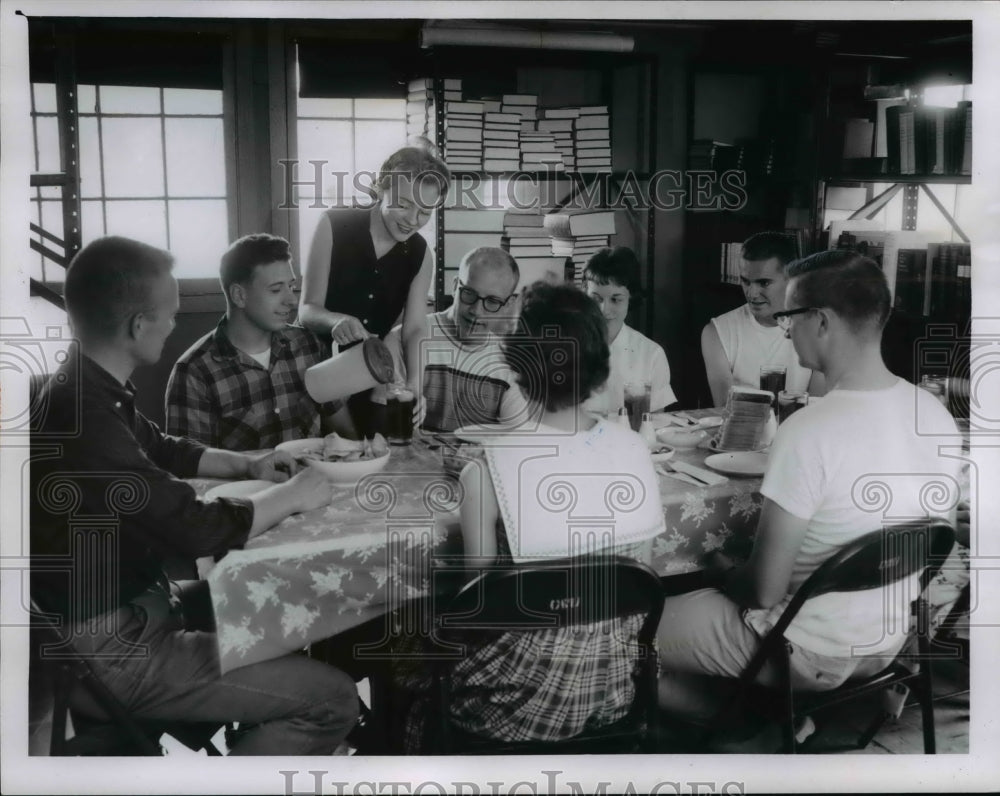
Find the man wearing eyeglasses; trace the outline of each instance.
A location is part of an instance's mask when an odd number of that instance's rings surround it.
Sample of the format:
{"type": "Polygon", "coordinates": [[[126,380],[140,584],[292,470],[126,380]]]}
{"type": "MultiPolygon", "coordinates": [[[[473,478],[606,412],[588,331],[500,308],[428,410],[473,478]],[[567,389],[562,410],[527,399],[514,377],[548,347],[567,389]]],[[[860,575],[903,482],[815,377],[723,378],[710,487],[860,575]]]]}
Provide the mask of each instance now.
{"type": "MultiPolygon", "coordinates": [[[[719,696],[718,677],[738,677],[800,587],[825,560],[866,533],[894,523],[936,515],[954,517],[959,494],[959,458],[952,452],[962,447],[955,421],[936,397],[894,375],[884,364],[879,345],[890,306],[890,293],[882,271],[871,259],[850,250],[829,250],[801,259],[788,266],[787,307],[772,314],[775,322],[792,343],[802,366],[822,373],[831,390],[821,403],[812,403],[783,422],[773,442],[760,492],[764,500],[751,554],[745,563],[735,566],[723,554],[711,554],[705,575],[716,587],[666,599],[658,636],[661,661],[660,706],[694,716],[719,696]]],[[[906,641],[910,625],[909,602],[884,589],[826,592],[806,601],[783,634],[790,650],[790,677],[794,690],[821,691],[838,687],[849,678],[876,674],[889,664],[906,641]]],[[[769,662],[757,680],[774,685],[776,670],[769,662]]],[[[909,595],[919,594],[919,571],[910,578],[909,595]]]]}
{"type": "MultiPolygon", "coordinates": [[[[516,261],[504,250],[494,247],[482,247],[465,254],[453,284],[454,302],[448,309],[427,316],[429,331],[421,357],[424,369],[423,390],[426,411],[422,424],[424,431],[447,432],[472,424],[497,423],[517,423],[527,418],[527,405],[504,359],[499,336],[509,328],[517,314],[519,271],[516,261]]],[[[396,382],[405,382],[406,377],[397,328],[385,340],[396,362],[396,382]]],[[[372,399],[383,404],[386,392],[382,388],[372,399]]]]}

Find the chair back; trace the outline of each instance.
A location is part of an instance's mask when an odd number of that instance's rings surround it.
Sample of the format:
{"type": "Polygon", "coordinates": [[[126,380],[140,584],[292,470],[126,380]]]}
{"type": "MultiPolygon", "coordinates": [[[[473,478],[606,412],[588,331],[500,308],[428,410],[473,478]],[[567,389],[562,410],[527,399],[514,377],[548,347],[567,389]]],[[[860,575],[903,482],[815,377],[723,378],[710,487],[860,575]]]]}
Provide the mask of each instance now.
{"type": "Polygon", "coordinates": [[[566,627],[634,615],[644,615],[639,642],[652,640],[663,608],[664,594],[658,577],[651,568],[630,558],[619,556],[573,557],[488,570],[464,586],[437,616],[437,626],[443,639],[459,631],[534,631],[566,627]]]}
{"type": "Polygon", "coordinates": [[[953,527],[942,518],[892,525],[866,534],[841,549],[818,567],[796,592],[773,631],[782,635],[806,600],[828,593],[863,591],[889,586],[921,571],[920,592],[934,578],[953,547],[955,536],[953,527]]]}
{"type": "MultiPolygon", "coordinates": [[[[638,615],[644,617],[636,638],[635,699],[626,716],[611,727],[598,729],[561,743],[581,744],[590,751],[607,750],[607,744],[630,738],[651,750],[655,745],[657,733],[656,666],[655,635],[664,604],[664,592],[657,574],[647,565],[626,557],[601,555],[558,559],[487,570],[461,589],[435,617],[437,639],[447,648],[451,639],[458,641],[471,631],[501,632],[514,631],[530,632],[561,628],[638,615]]],[[[442,675],[464,655],[464,644],[453,644],[449,652],[434,659],[434,683],[438,694],[438,731],[432,742],[446,753],[452,751],[453,733],[449,718],[450,678],[442,675]]],[[[523,754],[552,753],[553,744],[525,742],[511,745],[482,738],[474,740],[472,749],[509,749],[523,754]]]]}

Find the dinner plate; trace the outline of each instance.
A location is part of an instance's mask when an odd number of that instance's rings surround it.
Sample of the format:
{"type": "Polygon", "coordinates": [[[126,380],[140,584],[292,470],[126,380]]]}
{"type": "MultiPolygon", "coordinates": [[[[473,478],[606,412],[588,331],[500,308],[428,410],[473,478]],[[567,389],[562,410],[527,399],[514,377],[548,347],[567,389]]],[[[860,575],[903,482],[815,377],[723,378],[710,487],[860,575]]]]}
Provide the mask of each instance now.
{"type": "Polygon", "coordinates": [[[227,482],[216,486],[208,490],[204,495],[204,499],[209,500],[221,497],[245,497],[249,495],[254,494],[268,487],[273,486],[276,482],[264,480],[241,480],[237,481],[227,482]]]}
{"type": "Polygon", "coordinates": [[[763,475],[766,470],[768,458],[766,454],[761,452],[729,452],[713,454],[705,458],[704,464],[714,470],[730,475],[753,476],[763,475]]]}

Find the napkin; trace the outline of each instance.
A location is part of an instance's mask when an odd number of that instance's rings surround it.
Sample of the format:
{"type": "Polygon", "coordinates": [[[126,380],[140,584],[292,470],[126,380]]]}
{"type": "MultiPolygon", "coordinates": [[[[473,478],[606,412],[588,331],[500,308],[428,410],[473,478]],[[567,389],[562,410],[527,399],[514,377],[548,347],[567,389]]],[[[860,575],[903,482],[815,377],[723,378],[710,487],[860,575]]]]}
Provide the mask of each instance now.
{"type": "Polygon", "coordinates": [[[702,480],[712,486],[718,485],[729,481],[728,477],[687,463],[682,461],[671,461],[671,466],[680,473],[684,473],[695,477],[702,480]]]}
{"type": "Polygon", "coordinates": [[[681,482],[699,487],[704,487],[704,484],[700,482],[688,475],[677,472],[669,472],[664,468],[660,466],[656,466],[655,469],[658,474],[681,482]]]}

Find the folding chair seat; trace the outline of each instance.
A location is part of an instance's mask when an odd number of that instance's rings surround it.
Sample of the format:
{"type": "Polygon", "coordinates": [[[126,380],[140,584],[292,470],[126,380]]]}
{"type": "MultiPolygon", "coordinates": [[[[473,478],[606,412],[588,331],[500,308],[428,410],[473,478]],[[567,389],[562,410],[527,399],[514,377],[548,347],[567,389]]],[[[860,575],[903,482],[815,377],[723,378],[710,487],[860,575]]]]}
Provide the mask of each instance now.
{"type": "Polygon", "coordinates": [[[663,591],[658,577],[648,566],[624,557],[609,556],[566,559],[489,570],[465,585],[435,617],[436,638],[445,645],[456,642],[471,630],[534,632],[638,615],[643,619],[636,640],[636,656],[633,674],[635,689],[634,701],[625,716],[614,723],[562,741],[508,742],[466,733],[454,724],[451,718],[451,672],[461,658],[439,656],[433,663],[433,692],[435,708],[428,724],[428,753],[451,754],[556,754],[655,751],[658,736],[657,679],[655,634],[663,606],[663,591]]]}
{"type": "MultiPolygon", "coordinates": [[[[782,724],[783,752],[796,753],[798,745],[795,735],[796,721],[830,706],[890,689],[913,692],[921,707],[925,754],[932,754],[936,751],[932,694],[932,645],[927,603],[922,594],[951,551],[954,543],[954,529],[944,521],[931,521],[890,526],[864,535],[829,558],[800,587],[739,678],[736,697],[716,718],[704,742],[708,743],[716,730],[744,703],[762,707],[782,724]],[[820,692],[792,691],[790,674],[790,646],[783,634],[806,601],[824,594],[861,591],[897,585],[917,572],[921,572],[919,594],[911,601],[912,631],[916,638],[916,653],[908,644],[886,667],[873,676],[850,679],[838,688],[820,692]],[[754,682],[768,661],[775,665],[779,681],[772,689],[754,682]]],[[[897,711],[883,709],[859,738],[858,748],[865,748],[888,718],[897,711]]]]}

